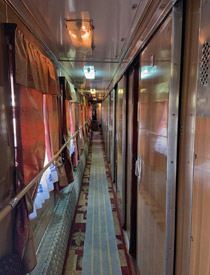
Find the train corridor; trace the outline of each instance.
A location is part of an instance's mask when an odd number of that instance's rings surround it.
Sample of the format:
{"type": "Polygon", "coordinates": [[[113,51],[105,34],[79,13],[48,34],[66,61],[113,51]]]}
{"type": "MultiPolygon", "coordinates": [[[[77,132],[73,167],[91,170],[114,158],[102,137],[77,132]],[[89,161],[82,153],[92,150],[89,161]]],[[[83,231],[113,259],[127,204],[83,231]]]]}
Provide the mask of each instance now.
{"type": "Polygon", "coordinates": [[[210,0],[63,0],[57,1],[43,0],[0,0],[0,242],[0,275],[67,275],[131,274],[144,275],[210,275],[210,217],[210,64],[210,0]]]}
{"type": "Polygon", "coordinates": [[[111,182],[109,169],[103,145],[103,141],[101,131],[93,132],[92,143],[90,147],[81,187],[81,190],[69,239],[63,271],[63,275],[74,274],[131,274],[129,259],[121,226],[120,218],[114,190],[111,182]]]}

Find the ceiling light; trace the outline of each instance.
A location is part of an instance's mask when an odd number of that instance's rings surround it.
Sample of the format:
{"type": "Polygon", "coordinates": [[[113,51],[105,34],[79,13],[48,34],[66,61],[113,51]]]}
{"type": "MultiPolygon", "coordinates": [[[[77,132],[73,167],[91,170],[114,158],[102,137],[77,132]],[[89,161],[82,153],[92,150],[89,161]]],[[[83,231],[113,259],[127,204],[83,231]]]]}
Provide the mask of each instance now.
{"type": "Polygon", "coordinates": [[[94,29],[92,20],[86,19],[69,19],[71,20],[66,20],[66,26],[69,32],[71,40],[73,45],[76,49],[80,49],[92,51],[93,47],[94,49],[93,34],[93,29],[94,29]]]}
{"type": "Polygon", "coordinates": [[[95,79],[95,73],[94,66],[84,66],[83,69],[86,79],[95,79]]]}
{"type": "Polygon", "coordinates": [[[90,35],[87,31],[85,34],[81,35],[82,38],[86,38],[90,35]]]}
{"type": "Polygon", "coordinates": [[[91,94],[95,94],[96,93],[96,89],[90,89],[91,94]]]}

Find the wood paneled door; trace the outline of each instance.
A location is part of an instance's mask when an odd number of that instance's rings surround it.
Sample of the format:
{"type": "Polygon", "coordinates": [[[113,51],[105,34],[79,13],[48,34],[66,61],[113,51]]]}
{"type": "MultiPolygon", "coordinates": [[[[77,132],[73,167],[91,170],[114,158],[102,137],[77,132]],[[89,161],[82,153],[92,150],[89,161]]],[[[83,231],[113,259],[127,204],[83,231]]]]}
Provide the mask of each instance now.
{"type": "Polygon", "coordinates": [[[139,63],[132,67],[128,74],[128,95],[127,118],[127,151],[126,174],[127,172],[126,179],[126,224],[125,222],[126,227],[127,239],[129,246],[129,252],[135,256],[136,252],[136,221],[137,199],[137,192],[136,194],[137,186],[137,178],[135,175],[135,164],[137,156],[137,118],[138,96],[139,72],[139,63]]]}
{"type": "Polygon", "coordinates": [[[179,74],[180,63],[176,54],[180,54],[181,44],[179,40],[173,31],[173,19],[175,23],[177,19],[173,17],[174,13],[172,11],[156,32],[141,54],[140,61],[140,77],[139,102],[139,109],[138,114],[139,118],[138,149],[138,160],[136,164],[138,173],[138,185],[137,234],[137,274],[150,275],[166,275],[173,274],[174,241],[175,229],[176,175],[177,141],[178,141],[178,130],[179,74]],[[172,41],[177,44],[172,45],[172,41]],[[174,54],[173,49],[177,52],[174,54]]]}

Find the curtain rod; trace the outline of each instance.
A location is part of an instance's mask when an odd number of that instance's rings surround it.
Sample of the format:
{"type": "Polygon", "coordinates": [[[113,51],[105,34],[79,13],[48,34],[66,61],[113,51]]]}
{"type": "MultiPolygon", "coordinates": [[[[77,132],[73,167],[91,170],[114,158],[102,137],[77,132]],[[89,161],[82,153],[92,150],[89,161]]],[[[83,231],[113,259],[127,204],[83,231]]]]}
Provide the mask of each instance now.
{"type": "Polygon", "coordinates": [[[19,202],[23,197],[35,184],[40,179],[43,174],[50,166],[59,156],[60,154],[65,148],[68,144],[78,133],[87,123],[88,125],[88,121],[86,121],[74,134],[73,136],[69,138],[56,154],[53,157],[49,163],[31,180],[29,184],[24,187],[14,198],[10,200],[7,204],[0,212],[0,222],[16,207],[19,202]]]}

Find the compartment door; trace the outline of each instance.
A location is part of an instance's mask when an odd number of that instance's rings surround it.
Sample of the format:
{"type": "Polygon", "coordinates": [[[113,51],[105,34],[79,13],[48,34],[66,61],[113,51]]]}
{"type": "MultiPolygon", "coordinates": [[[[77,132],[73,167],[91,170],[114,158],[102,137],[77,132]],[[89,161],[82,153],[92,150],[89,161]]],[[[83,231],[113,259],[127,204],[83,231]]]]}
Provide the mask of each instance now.
{"type": "Polygon", "coordinates": [[[125,219],[125,171],[126,151],[125,153],[126,148],[125,144],[126,140],[125,141],[126,127],[126,77],[124,76],[118,83],[118,85],[116,93],[116,177],[117,195],[117,199],[120,211],[121,219],[123,225],[124,225],[125,219]]]}
{"type": "Polygon", "coordinates": [[[180,42],[180,40],[174,40],[173,31],[173,12],[171,12],[154,35],[142,53],[141,58],[139,108],[138,158],[136,165],[136,172],[138,176],[137,197],[137,274],[150,275],[154,275],[173,274],[174,233],[175,219],[176,169],[177,141],[178,106],[179,86],[179,55],[177,58],[173,53],[173,49],[179,53],[180,43],[178,45],[172,45],[172,41],[180,42]]]}
{"type": "Polygon", "coordinates": [[[139,65],[137,62],[130,70],[128,76],[128,85],[127,116],[127,144],[126,167],[126,211],[125,210],[126,218],[126,224],[125,222],[126,230],[126,238],[128,243],[129,251],[135,258],[136,255],[136,227],[137,199],[137,192],[136,194],[137,186],[137,179],[135,175],[135,163],[137,155],[137,133],[138,129],[137,124],[137,114],[139,82],[139,65]]]}

